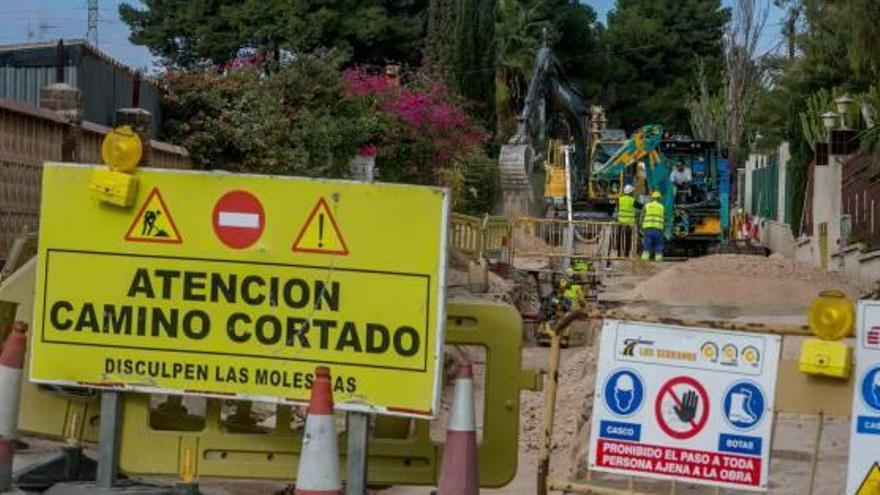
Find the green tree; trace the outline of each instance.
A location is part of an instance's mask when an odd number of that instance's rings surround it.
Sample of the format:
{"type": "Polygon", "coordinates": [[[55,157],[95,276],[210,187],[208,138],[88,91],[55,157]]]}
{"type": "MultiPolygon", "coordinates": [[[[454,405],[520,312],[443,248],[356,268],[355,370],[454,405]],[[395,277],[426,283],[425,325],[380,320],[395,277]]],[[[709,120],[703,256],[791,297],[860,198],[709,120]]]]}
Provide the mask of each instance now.
{"type": "Polygon", "coordinates": [[[878,14],[875,2],[858,0],[779,0],[775,3],[789,13],[783,27],[784,33],[791,45],[786,57],[769,57],[763,62],[770,64],[768,81],[759,93],[755,110],[748,118],[752,134],[765,137],[756,146],[768,150],[781,141],[788,141],[792,157],[787,167],[790,175],[788,183],[793,191],[792,210],[790,214],[795,232],[799,232],[809,167],[814,157],[814,144],[821,129],[817,129],[816,116],[826,109],[831,93],[839,94],[845,91],[855,95],[866,92],[876,80],[876,55],[859,47],[877,30],[878,14]]]}
{"type": "Polygon", "coordinates": [[[133,44],[147,46],[153,54],[159,57],[167,64],[186,67],[205,61],[216,63],[223,63],[233,58],[244,43],[235,27],[223,12],[236,2],[220,0],[145,0],[143,10],[124,2],[119,7],[120,18],[132,29],[129,39],[133,44]]]}
{"type": "Polygon", "coordinates": [[[191,67],[201,63],[224,64],[235,58],[242,48],[275,54],[277,60],[282,52],[299,53],[310,52],[319,48],[334,48],[349,55],[351,60],[361,63],[383,63],[390,60],[411,63],[419,61],[426,20],[427,0],[143,0],[144,9],[125,2],[119,6],[120,17],[131,27],[130,41],[145,46],[170,66],[191,67]]]}
{"type": "Polygon", "coordinates": [[[169,71],[162,82],[168,88],[163,114],[165,119],[164,138],[188,148],[196,167],[208,169],[218,168],[241,172],[328,177],[342,177],[347,175],[349,161],[357,152],[359,146],[381,130],[379,119],[365,102],[347,98],[342,94],[343,80],[339,69],[340,57],[327,56],[302,56],[267,75],[259,68],[249,67],[220,74],[213,70],[169,71]]]}
{"type": "Polygon", "coordinates": [[[625,128],[631,130],[647,123],[660,123],[673,132],[687,132],[689,128],[688,112],[684,102],[691,91],[695,64],[698,59],[704,61],[711,85],[718,86],[723,63],[722,35],[730,15],[729,9],[721,8],[721,0],[618,0],[616,7],[609,15],[608,26],[605,38],[609,48],[611,61],[611,90],[609,95],[611,120],[625,128]]]}
{"type": "Polygon", "coordinates": [[[496,132],[501,139],[505,139],[512,129],[515,116],[521,108],[535,62],[537,52],[545,39],[562,66],[567,77],[584,95],[586,101],[595,101],[600,95],[605,72],[605,55],[600,39],[602,28],[593,9],[575,0],[500,0],[496,23],[496,71],[495,84],[497,117],[496,132]]]}
{"type": "Polygon", "coordinates": [[[478,104],[477,112],[485,122],[492,122],[494,114],[494,76],[496,59],[495,54],[495,24],[496,0],[457,0],[455,18],[455,40],[452,73],[455,89],[464,97],[478,104]]]}
{"type": "Polygon", "coordinates": [[[428,12],[428,24],[425,51],[428,61],[432,64],[435,71],[449,80],[455,57],[455,44],[456,20],[455,16],[457,0],[430,0],[428,12]]]}
{"type": "Polygon", "coordinates": [[[552,46],[563,67],[566,75],[583,94],[587,101],[595,101],[604,96],[602,88],[608,80],[605,75],[608,68],[607,54],[603,42],[604,29],[594,9],[585,3],[575,0],[552,0],[553,28],[551,35],[552,46]]]}
{"type": "Polygon", "coordinates": [[[504,141],[513,130],[516,116],[521,109],[538,51],[545,35],[551,27],[551,21],[546,0],[500,0],[496,28],[496,69],[495,78],[496,136],[504,141]]]}
{"type": "Polygon", "coordinates": [[[875,0],[839,0],[831,3],[842,10],[842,17],[848,28],[845,32],[850,33],[848,56],[854,72],[863,74],[876,80],[880,74],[880,24],[880,3],[875,0]]]}

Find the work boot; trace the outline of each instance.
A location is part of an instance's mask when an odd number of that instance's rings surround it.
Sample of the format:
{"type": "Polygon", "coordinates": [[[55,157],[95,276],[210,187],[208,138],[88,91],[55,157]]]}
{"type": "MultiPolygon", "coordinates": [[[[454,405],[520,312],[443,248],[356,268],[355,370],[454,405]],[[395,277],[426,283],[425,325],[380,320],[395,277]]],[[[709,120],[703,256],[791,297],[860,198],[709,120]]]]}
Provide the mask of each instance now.
{"type": "Polygon", "coordinates": [[[645,261],[649,261],[650,259],[650,253],[648,252],[643,252],[641,255],[641,260],[645,261]]]}
{"type": "Polygon", "coordinates": [[[662,254],[656,254],[655,257],[655,261],[660,262],[662,262],[664,257],[664,255],[662,254]]]}

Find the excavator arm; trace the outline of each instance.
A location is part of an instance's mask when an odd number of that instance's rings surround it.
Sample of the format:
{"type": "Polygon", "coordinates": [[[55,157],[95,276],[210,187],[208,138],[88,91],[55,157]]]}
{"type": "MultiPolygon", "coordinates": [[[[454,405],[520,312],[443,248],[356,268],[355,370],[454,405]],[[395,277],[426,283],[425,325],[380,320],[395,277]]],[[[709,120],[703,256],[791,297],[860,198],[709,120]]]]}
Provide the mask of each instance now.
{"type": "Polygon", "coordinates": [[[658,125],[647,125],[637,131],[603,164],[597,167],[592,173],[591,180],[602,181],[617,181],[624,182],[624,177],[632,177],[636,183],[634,164],[641,162],[645,164],[645,187],[641,191],[637,184],[636,190],[639,194],[647,194],[656,190],[662,194],[666,215],[666,237],[671,237],[674,206],[673,192],[669,181],[670,167],[660,150],[663,133],[663,128],[658,125]]]}
{"type": "MultiPolygon", "coordinates": [[[[658,125],[647,125],[634,133],[608,160],[593,171],[592,177],[596,179],[611,179],[617,177],[621,174],[627,175],[633,172],[627,170],[632,164],[642,161],[648,161],[650,165],[653,159],[660,158],[659,149],[663,131],[662,127],[658,125]]],[[[647,171],[650,178],[652,170],[647,171]]]]}
{"type": "Polygon", "coordinates": [[[504,213],[510,217],[530,212],[533,202],[531,180],[533,165],[536,161],[535,149],[541,149],[549,137],[546,115],[548,110],[562,117],[567,125],[574,148],[571,179],[573,191],[582,191],[589,174],[587,167],[587,153],[589,137],[586,127],[587,108],[580,93],[565,78],[561,66],[548,47],[544,46],[539,50],[522,110],[517,118],[517,131],[501,149],[499,161],[504,199],[504,213]]]}

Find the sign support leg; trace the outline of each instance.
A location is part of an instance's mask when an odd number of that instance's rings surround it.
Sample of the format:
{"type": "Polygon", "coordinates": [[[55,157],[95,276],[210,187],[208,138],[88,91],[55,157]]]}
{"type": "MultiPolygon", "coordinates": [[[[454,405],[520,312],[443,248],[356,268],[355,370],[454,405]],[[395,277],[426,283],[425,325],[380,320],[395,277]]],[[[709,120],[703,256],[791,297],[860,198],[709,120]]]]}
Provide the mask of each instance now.
{"type": "Polygon", "coordinates": [[[347,455],[347,478],[345,495],[365,495],[367,487],[367,463],[370,414],[358,412],[349,412],[347,416],[347,436],[348,440],[347,455]]]}
{"type": "Polygon", "coordinates": [[[565,325],[560,328],[553,328],[551,335],[551,342],[550,359],[543,405],[543,422],[542,439],[539,452],[538,481],[537,491],[538,495],[548,495],[548,481],[550,469],[550,454],[552,442],[555,407],[558,379],[558,374],[561,345],[561,338],[560,334],[565,325]]]}
{"type": "Polygon", "coordinates": [[[119,436],[119,426],[121,413],[122,397],[121,392],[111,391],[106,391],[101,393],[101,409],[98,452],[98,461],[96,481],[96,486],[102,488],[112,488],[116,480],[117,475],[119,448],[120,441],[119,436]]]}

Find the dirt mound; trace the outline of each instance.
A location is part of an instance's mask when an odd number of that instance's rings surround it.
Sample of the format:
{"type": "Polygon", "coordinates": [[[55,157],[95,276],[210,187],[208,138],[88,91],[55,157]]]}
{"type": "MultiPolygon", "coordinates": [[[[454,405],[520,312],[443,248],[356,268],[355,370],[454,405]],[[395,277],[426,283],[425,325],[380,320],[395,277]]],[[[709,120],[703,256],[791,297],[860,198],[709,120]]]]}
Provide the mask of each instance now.
{"type": "Polygon", "coordinates": [[[448,250],[447,265],[451,268],[462,270],[467,270],[471,259],[466,253],[459,249],[454,247],[449,247],[448,250]]]}
{"type": "MultiPolygon", "coordinates": [[[[576,436],[580,425],[584,424],[590,416],[595,385],[595,364],[597,347],[586,346],[576,350],[574,355],[569,359],[564,361],[560,368],[552,446],[552,452],[568,452],[578,440],[576,436]]],[[[543,393],[523,393],[520,418],[521,425],[520,450],[526,452],[538,452],[541,442],[543,393]]],[[[564,457],[557,457],[555,469],[566,473],[569,468],[562,461],[564,457]]]]}
{"type": "Polygon", "coordinates": [[[819,292],[829,289],[839,289],[852,298],[858,297],[864,290],[842,276],[796,261],[782,258],[723,254],[693,259],[665,270],[639,284],[625,298],[630,300],[647,301],[670,305],[712,305],[746,307],[806,308],[819,292]]]}
{"type": "Polygon", "coordinates": [[[554,253],[558,248],[548,244],[541,239],[528,233],[521,229],[515,229],[512,233],[512,243],[514,248],[517,252],[538,253],[554,253]]]}
{"type": "MultiPolygon", "coordinates": [[[[463,270],[450,267],[447,271],[447,297],[478,297],[497,301],[512,302],[518,292],[514,281],[506,279],[491,271],[486,274],[485,285],[481,281],[478,275],[470,276],[468,268],[463,270]]],[[[479,268],[473,268],[478,272],[479,268]]]]}

